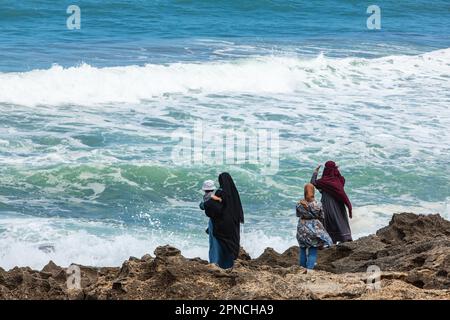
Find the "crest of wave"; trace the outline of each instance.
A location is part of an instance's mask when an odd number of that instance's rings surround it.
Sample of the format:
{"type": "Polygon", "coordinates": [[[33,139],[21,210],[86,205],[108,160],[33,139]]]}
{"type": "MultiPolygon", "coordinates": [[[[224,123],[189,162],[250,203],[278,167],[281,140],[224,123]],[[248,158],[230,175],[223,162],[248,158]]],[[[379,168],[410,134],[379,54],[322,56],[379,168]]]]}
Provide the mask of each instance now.
{"type": "Polygon", "coordinates": [[[391,56],[374,59],[352,58],[329,58],[322,55],[312,59],[288,56],[274,56],[254,57],[231,61],[188,63],[175,63],[166,65],[148,64],[144,66],[128,66],[99,68],[84,64],[79,66],[66,68],[56,65],[46,70],[36,70],[20,73],[0,73],[0,102],[26,106],[75,104],[80,105],[89,105],[107,103],[137,103],[170,94],[195,95],[221,93],[264,95],[279,94],[296,94],[304,92],[333,92],[348,93],[365,91],[369,93],[375,90],[393,90],[397,93],[413,92],[418,86],[432,90],[445,89],[449,87],[448,76],[450,72],[450,48],[415,56],[391,56]]]}

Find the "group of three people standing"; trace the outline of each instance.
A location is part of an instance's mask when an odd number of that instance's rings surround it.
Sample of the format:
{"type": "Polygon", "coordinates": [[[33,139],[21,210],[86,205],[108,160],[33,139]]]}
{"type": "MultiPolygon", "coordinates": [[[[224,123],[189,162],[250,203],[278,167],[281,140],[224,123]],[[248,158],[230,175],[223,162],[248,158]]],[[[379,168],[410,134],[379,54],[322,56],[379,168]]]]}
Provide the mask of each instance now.
{"type": "MultiPolygon", "coordinates": [[[[350,219],[352,215],[352,205],[344,190],[345,178],[341,175],[337,166],[333,161],[327,161],[322,176],[319,180],[318,175],[321,165],[316,168],[309,183],[304,186],[304,198],[297,203],[296,213],[299,220],[297,228],[297,239],[300,247],[299,258],[299,265],[309,269],[313,269],[317,258],[317,250],[341,242],[352,241],[351,232],[347,215],[346,206],[350,219]],[[322,193],[321,201],[315,200],[315,187],[322,193]]],[[[216,191],[214,181],[210,180],[205,181],[202,187],[204,194],[200,207],[210,219],[207,231],[209,235],[209,262],[225,269],[232,267],[239,254],[240,248],[240,224],[244,222],[244,214],[239,194],[232,178],[229,173],[224,172],[219,175],[219,187],[216,191]]]]}

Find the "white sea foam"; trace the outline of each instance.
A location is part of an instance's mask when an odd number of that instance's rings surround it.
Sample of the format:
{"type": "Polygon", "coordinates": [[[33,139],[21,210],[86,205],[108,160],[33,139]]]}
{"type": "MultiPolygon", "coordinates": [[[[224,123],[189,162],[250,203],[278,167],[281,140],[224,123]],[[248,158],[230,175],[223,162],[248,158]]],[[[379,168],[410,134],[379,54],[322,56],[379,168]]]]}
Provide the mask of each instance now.
{"type": "Polygon", "coordinates": [[[450,141],[450,131],[446,130],[450,124],[450,48],[413,56],[391,56],[374,59],[352,58],[331,58],[321,55],[315,58],[276,56],[256,57],[231,61],[97,68],[86,65],[69,68],[55,66],[48,70],[36,70],[24,73],[0,73],[0,110],[16,117],[40,117],[45,119],[45,131],[40,123],[34,124],[33,135],[55,135],[53,130],[67,127],[67,121],[76,121],[66,132],[58,133],[62,140],[59,144],[45,149],[30,139],[28,129],[23,129],[20,122],[0,134],[0,164],[15,166],[74,164],[86,161],[98,164],[117,163],[124,154],[136,155],[136,159],[126,159],[127,163],[164,163],[171,157],[163,150],[167,145],[168,130],[183,128],[192,129],[194,119],[203,119],[221,125],[255,128],[276,128],[281,133],[290,133],[290,138],[280,138],[280,154],[289,156],[302,155],[301,161],[309,165],[328,158],[337,158],[342,166],[363,165],[379,167],[393,166],[401,160],[405,165],[424,164],[416,168],[423,174],[432,166],[449,158],[450,148],[442,141],[450,141]],[[101,148],[90,148],[78,136],[89,135],[101,138],[103,133],[116,136],[119,132],[140,143],[111,143],[101,148]],[[59,105],[80,104],[85,106],[66,108],[59,105]],[[1,103],[18,104],[12,108],[1,103]],[[221,110],[222,118],[217,117],[217,109],[221,110]],[[150,125],[145,125],[146,118],[150,118],[150,125]]]}
{"type": "Polygon", "coordinates": [[[147,253],[153,254],[154,249],[159,245],[170,244],[174,245],[181,249],[186,256],[193,257],[199,256],[206,258],[207,251],[193,239],[183,236],[157,230],[139,229],[126,229],[118,225],[99,222],[57,218],[0,218],[0,266],[7,269],[17,266],[30,266],[39,270],[50,260],[65,267],[73,263],[98,266],[118,266],[131,255],[139,257],[147,253]],[[46,245],[51,250],[43,250],[38,247],[46,245]]]}
{"type": "MultiPolygon", "coordinates": [[[[8,269],[18,266],[29,266],[36,269],[41,269],[50,259],[61,266],[67,266],[73,263],[98,266],[118,266],[130,256],[140,257],[147,253],[153,254],[154,249],[158,246],[169,244],[179,248],[184,256],[192,258],[197,257],[207,260],[208,256],[208,240],[206,234],[202,237],[190,237],[186,235],[142,228],[127,229],[119,225],[97,222],[70,219],[54,218],[8,217],[0,219],[0,267],[8,269]],[[42,245],[49,246],[50,250],[38,249],[42,245]]],[[[446,203],[422,203],[414,207],[409,207],[393,205],[384,205],[359,207],[354,209],[354,218],[350,221],[354,239],[373,233],[380,228],[387,225],[393,213],[399,212],[432,213],[442,212],[445,208],[446,203]]],[[[258,229],[258,225],[245,227],[241,236],[241,244],[253,258],[258,257],[266,247],[273,247],[277,252],[282,252],[293,245],[297,245],[295,237],[296,219],[292,217],[292,229],[280,228],[278,234],[269,234],[263,230],[258,229]]]]}
{"type": "Polygon", "coordinates": [[[375,59],[351,58],[328,58],[321,55],[314,59],[297,57],[275,56],[256,57],[232,61],[192,63],[175,63],[167,65],[156,65],[97,68],[86,64],[75,67],[66,68],[56,65],[47,70],[37,70],[21,73],[0,73],[0,102],[27,106],[46,105],[63,105],[67,104],[88,105],[106,103],[135,103],[168,94],[201,94],[234,92],[264,95],[314,91],[349,93],[359,90],[371,92],[386,90],[390,94],[400,94],[413,93],[417,85],[433,90],[449,86],[448,77],[450,73],[450,49],[444,49],[416,56],[391,56],[375,59]]]}

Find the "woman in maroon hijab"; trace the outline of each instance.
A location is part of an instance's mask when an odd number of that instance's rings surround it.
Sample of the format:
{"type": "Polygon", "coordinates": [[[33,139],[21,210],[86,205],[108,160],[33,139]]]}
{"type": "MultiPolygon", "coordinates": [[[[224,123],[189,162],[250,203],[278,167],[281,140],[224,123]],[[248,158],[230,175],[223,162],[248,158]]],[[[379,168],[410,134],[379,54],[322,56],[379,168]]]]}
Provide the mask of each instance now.
{"type": "Polygon", "coordinates": [[[347,215],[346,208],[347,206],[349,218],[352,218],[352,205],[344,189],[345,179],[340,173],[334,161],[327,161],[321,178],[317,179],[318,173],[321,166],[319,165],[315,170],[311,179],[311,183],[321,192],[322,196],[321,200],[324,212],[324,226],[334,243],[341,242],[352,241],[351,232],[347,215]]]}

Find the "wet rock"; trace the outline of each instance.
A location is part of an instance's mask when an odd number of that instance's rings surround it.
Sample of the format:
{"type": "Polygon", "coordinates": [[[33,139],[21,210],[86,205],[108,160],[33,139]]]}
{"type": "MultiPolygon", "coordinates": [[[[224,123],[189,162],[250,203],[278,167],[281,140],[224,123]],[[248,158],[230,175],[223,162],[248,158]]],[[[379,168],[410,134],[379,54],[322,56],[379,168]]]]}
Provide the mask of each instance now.
{"type": "Polygon", "coordinates": [[[46,253],[51,253],[55,251],[55,248],[53,244],[42,244],[38,246],[38,249],[46,253]]]}

